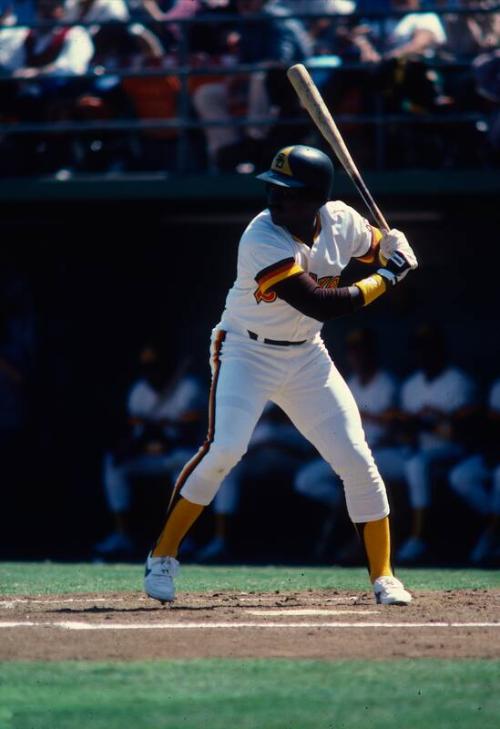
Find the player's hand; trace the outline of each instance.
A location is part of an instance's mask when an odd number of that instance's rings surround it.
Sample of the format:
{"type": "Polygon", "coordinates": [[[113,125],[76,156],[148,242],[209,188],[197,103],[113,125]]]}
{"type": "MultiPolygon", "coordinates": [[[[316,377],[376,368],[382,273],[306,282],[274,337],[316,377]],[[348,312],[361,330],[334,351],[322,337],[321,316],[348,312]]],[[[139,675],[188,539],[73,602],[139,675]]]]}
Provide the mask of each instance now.
{"type": "Polygon", "coordinates": [[[408,241],[404,233],[396,229],[392,229],[384,234],[380,242],[381,261],[385,266],[387,262],[396,251],[403,253],[410,262],[412,269],[417,268],[418,263],[415,254],[408,241]]]}
{"type": "Polygon", "coordinates": [[[396,251],[391,256],[383,268],[378,269],[377,273],[382,276],[388,285],[394,286],[404,278],[410,270],[417,267],[416,260],[414,265],[409,257],[401,251],[396,251]]]}

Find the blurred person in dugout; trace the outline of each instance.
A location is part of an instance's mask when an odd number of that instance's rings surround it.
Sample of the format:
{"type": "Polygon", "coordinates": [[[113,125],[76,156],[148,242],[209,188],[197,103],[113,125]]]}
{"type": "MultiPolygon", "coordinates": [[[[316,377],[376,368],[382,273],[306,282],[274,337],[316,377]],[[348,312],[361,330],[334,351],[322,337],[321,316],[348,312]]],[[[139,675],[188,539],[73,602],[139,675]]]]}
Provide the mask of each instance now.
{"type": "MultiPolygon", "coordinates": [[[[391,430],[394,412],[397,402],[397,381],[391,373],[380,367],[378,361],[374,333],[367,329],[356,329],[349,334],[346,341],[348,366],[351,374],[346,380],[359,408],[367,441],[373,453],[382,475],[385,480],[384,459],[379,453],[391,440],[391,430]]],[[[315,557],[324,558],[328,553],[335,529],[345,522],[343,493],[341,480],[323,459],[316,457],[297,472],[293,486],[297,492],[324,505],[329,510],[321,528],[315,547],[315,557]]],[[[351,561],[357,557],[360,549],[358,540],[354,534],[352,539],[338,549],[334,559],[341,562],[351,561]]]]}
{"type": "Polygon", "coordinates": [[[474,511],[485,520],[485,528],[468,556],[473,565],[500,566],[500,387],[500,378],[493,382],[488,395],[486,421],[480,431],[480,444],[475,453],[471,454],[453,468],[449,476],[450,487],[474,511]]]}
{"type": "Polygon", "coordinates": [[[205,128],[209,161],[213,167],[217,167],[218,154],[221,150],[241,143],[243,136],[258,140],[264,139],[268,131],[268,125],[248,127],[242,136],[239,129],[230,123],[238,108],[238,116],[246,116],[255,120],[269,119],[278,114],[277,105],[283,87],[288,91],[289,85],[282,71],[295,63],[304,61],[312,52],[312,43],[301,21],[287,17],[288,11],[279,5],[267,0],[236,0],[236,10],[243,20],[227,37],[227,45],[237,62],[243,64],[259,64],[262,70],[247,76],[225,76],[197,86],[192,95],[193,106],[202,121],[228,121],[227,126],[205,128]],[[257,15],[268,16],[264,19],[257,19],[257,15]]]}
{"type": "Polygon", "coordinates": [[[400,445],[377,452],[382,471],[389,481],[401,481],[406,485],[412,516],[412,528],[410,536],[398,549],[397,558],[400,563],[410,563],[426,557],[429,551],[425,531],[432,502],[433,486],[447,475],[449,468],[464,455],[467,427],[477,415],[477,389],[473,380],[458,367],[450,363],[443,332],[436,324],[424,324],[417,329],[413,341],[413,349],[418,369],[402,383],[399,407],[397,431],[400,445]]]}
{"type": "Polygon", "coordinates": [[[148,344],[139,353],[139,377],[130,388],[127,401],[128,433],[114,450],[105,454],[103,466],[103,480],[108,507],[113,518],[113,531],[93,548],[97,554],[103,556],[132,554],[134,546],[130,531],[130,515],[132,507],[132,495],[131,482],[133,478],[149,476],[166,476],[172,483],[183,465],[194,453],[204,424],[203,419],[206,406],[204,388],[195,376],[189,373],[189,362],[187,358],[176,362],[172,360],[172,355],[156,345],[148,344]]]}
{"type": "Polygon", "coordinates": [[[225,478],[213,502],[213,508],[215,515],[215,533],[211,540],[195,554],[195,560],[201,562],[210,562],[223,561],[231,558],[231,531],[240,501],[242,487],[247,483],[256,484],[281,479],[292,480],[297,469],[314,450],[310,444],[298,431],[281,409],[272,403],[268,403],[253,433],[246,455],[225,478]]]}

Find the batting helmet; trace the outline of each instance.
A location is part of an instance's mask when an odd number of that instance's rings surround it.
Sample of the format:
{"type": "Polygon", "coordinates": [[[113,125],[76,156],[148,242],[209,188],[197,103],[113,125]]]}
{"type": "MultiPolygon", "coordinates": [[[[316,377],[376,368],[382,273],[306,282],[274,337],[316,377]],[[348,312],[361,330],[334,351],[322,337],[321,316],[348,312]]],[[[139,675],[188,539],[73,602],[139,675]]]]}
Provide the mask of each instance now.
{"type": "Polygon", "coordinates": [[[275,155],[269,170],[257,176],[258,179],[287,188],[302,188],[317,191],[327,201],[331,194],[334,172],[333,164],[326,154],[315,148],[302,145],[294,145],[282,149],[275,155]]]}

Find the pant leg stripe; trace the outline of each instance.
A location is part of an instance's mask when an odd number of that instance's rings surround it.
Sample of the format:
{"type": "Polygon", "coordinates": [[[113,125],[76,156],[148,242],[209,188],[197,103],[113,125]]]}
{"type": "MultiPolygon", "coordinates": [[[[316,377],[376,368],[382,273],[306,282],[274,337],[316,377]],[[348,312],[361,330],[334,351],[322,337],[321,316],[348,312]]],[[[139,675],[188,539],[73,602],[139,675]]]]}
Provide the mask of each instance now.
{"type": "Polygon", "coordinates": [[[212,353],[213,373],[209,396],[208,411],[208,429],[206,438],[203,444],[198,451],[187,463],[182,470],[174,486],[167,513],[168,515],[171,511],[179,495],[180,491],[187,479],[193,472],[208,452],[215,436],[216,391],[218,382],[221,364],[220,357],[222,346],[226,336],[225,330],[220,330],[216,336],[212,353]]]}

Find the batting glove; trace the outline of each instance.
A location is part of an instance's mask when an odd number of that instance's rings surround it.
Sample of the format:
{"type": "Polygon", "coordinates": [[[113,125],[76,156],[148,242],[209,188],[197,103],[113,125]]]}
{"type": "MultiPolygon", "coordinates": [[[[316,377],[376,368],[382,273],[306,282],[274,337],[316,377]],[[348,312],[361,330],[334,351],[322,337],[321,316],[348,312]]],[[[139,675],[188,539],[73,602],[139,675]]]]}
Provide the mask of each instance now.
{"type": "Polygon", "coordinates": [[[386,263],[385,267],[378,269],[377,273],[382,276],[388,285],[394,286],[404,278],[410,270],[417,267],[416,259],[413,257],[415,261],[414,265],[407,255],[401,251],[396,251],[391,256],[386,263]]]}
{"type": "Polygon", "coordinates": [[[381,261],[385,266],[386,263],[396,251],[402,252],[411,263],[412,270],[418,266],[415,254],[410,245],[404,233],[396,229],[391,229],[390,231],[384,234],[380,242],[380,247],[381,261]]]}

